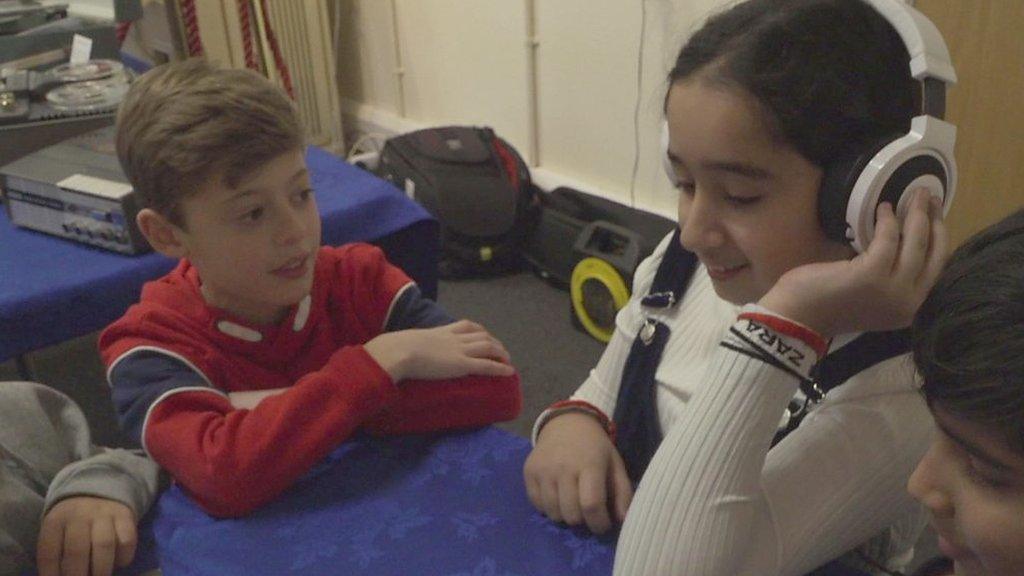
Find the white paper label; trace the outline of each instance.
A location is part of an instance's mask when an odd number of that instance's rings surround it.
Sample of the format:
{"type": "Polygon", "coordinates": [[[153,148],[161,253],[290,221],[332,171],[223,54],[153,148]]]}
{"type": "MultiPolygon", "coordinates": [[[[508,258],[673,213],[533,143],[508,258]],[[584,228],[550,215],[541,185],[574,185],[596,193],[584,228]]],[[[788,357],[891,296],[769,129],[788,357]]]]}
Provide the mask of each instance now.
{"type": "Polygon", "coordinates": [[[404,183],[404,190],[408,198],[415,200],[415,182],[412,180],[407,178],[404,183]]]}
{"type": "Polygon", "coordinates": [[[83,64],[90,60],[92,44],[93,40],[83,35],[75,34],[73,38],[70,60],[70,64],[83,64]]]}
{"type": "Polygon", "coordinates": [[[75,174],[61,181],[57,185],[62,188],[83,192],[115,200],[119,200],[128,194],[132,192],[132,187],[128,184],[80,174],[75,174]]]}

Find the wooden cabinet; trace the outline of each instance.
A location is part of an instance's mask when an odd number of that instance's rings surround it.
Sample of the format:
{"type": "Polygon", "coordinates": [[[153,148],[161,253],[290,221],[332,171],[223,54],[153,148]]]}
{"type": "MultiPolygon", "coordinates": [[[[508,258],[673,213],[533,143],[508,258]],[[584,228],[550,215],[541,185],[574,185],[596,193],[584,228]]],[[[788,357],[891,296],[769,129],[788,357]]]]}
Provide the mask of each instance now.
{"type": "Polygon", "coordinates": [[[1024,205],[1024,35],[1020,32],[1024,23],[1024,0],[917,0],[915,6],[935,23],[946,39],[960,81],[950,91],[947,106],[947,116],[958,128],[956,155],[959,171],[959,189],[948,219],[953,245],[957,245],[970,235],[1024,205]]]}

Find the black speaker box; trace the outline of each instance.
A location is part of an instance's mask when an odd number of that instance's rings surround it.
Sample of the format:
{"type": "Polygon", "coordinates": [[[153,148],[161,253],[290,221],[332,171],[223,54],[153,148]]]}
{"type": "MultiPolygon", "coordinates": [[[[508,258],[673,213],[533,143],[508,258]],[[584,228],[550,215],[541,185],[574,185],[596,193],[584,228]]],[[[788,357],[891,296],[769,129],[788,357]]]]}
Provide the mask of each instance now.
{"type": "Polygon", "coordinates": [[[523,252],[524,257],[538,274],[558,286],[565,288],[569,287],[573,269],[582,258],[589,256],[599,257],[609,262],[626,278],[631,278],[637,264],[654,250],[660,240],[676,226],[672,220],[566,187],[560,187],[549,193],[538,194],[541,210],[526,237],[523,252]]]}

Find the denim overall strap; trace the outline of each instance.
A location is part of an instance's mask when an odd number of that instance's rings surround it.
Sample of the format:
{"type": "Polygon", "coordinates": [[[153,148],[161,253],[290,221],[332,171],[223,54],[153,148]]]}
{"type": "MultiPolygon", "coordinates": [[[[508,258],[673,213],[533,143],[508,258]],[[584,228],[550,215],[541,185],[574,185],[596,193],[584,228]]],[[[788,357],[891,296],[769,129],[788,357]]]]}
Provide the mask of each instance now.
{"type": "MultiPolygon", "coordinates": [[[[658,419],[655,376],[665,346],[670,336],[670,330],[667,325],[650,317],[646,317],[633,342],[624,367],[613,418],[617,427],[616,446],[624,460],[628,474],[634,483],[639,481],[663,438],[658,419]]],[[[682,248],[679,241],[679,230],[676,228],[656,273],[649,292],[640,302],[645,309],[667,309],[679,304],[699,261],[694,254],[682,248]]]]}

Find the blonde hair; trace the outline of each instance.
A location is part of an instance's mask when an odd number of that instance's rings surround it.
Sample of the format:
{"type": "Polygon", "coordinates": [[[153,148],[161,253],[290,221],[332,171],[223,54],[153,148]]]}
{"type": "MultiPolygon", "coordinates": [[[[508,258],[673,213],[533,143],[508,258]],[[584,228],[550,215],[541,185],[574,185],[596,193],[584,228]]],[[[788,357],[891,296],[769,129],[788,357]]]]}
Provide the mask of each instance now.
{"type": "Polygon", "coordinates": [[[152,209],[177,225],[185,226],[179,204],[210,178],[222,178],[229,187],[235,187],[245,175],[275,157],[303,146],[303,133],[295,109],[283,92],[261,75],[249,70],[219,69],[202,59],[195,58],[158,67],[143,75],[130,89],[117,114],[116,147],[119,161],[139,200],[140,207],[152,209]]]}

